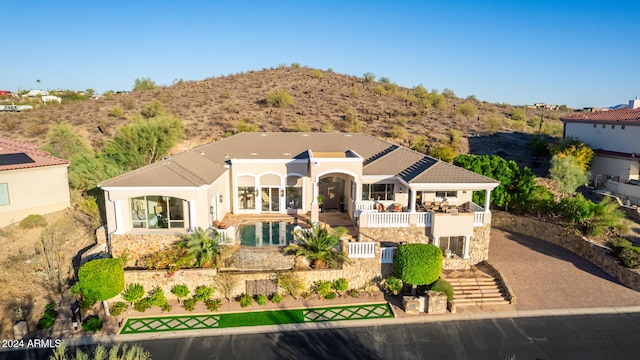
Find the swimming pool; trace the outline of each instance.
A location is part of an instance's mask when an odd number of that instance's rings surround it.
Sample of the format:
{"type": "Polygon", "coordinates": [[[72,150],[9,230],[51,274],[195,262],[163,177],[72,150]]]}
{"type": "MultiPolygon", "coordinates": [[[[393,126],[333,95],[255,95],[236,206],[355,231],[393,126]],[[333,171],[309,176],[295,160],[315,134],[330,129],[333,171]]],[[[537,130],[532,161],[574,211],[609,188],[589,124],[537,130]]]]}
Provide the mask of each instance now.
{"type": "Polygon", "coordinates": [[[292,232],[295,226],[295,224],[284,222],[257,222],[253,224],[243,224],[238,227],[238,236],[241,245],[246,246],[260,247],[267,246],[285,246],[293,240],[292,232]]]}

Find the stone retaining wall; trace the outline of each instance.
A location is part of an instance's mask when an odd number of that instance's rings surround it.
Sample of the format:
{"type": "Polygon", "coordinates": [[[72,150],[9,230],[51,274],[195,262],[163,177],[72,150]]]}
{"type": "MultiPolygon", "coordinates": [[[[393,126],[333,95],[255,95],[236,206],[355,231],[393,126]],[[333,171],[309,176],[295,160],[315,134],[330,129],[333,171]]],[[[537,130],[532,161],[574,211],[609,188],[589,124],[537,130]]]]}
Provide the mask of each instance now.
{"type": "Polygon", "coordinates": [[[528,217],[518,216],[496,210],[493,214],[493,226],[502,230],[517,232],[553,243],[575,253],[589,261],[630,288],[640,292],[640,273],[631,269],[624,267],[616,257],[612,256],[608,248],[602,247],[592,243],[571,229],[555,224],[528,217]]]}
{"type": "Polygon", "coordinates": [[[136,267],[136,263],[142,256],[167,249],[174,243],[181,239],[181,234],[164,234],[157,233],[153,234],[124,234],[120,235],[116,234],[111,234],[111,253],[113,257],[120,258],[126,253],[125,268],[136,267]]]}

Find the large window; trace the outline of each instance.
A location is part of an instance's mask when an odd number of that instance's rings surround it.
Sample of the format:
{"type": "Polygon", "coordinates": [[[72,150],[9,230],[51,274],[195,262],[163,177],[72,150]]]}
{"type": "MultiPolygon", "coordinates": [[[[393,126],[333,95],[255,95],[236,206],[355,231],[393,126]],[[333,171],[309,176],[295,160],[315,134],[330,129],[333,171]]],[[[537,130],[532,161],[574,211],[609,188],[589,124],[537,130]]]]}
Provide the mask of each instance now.
{"type": "Polygon", "coordinates": [[[394,184],[362,184],[362,200],[394,200],[394,184]]]}
{"type": "Polygon", "coordinates": [[[462,256],[464,240],[466,238],[463,236],[453,236],[449,237],[439,237],[439,246],[441,250],[445,253],[448,248],[454,255],[462,256]]]}
{"type": "Polygon", "coordinates": [[[255,187],[251,186],[251,187],[245,186],[247,187],[238,187],[238,206],[240,210],[251,210],[255,209],[255,187]]]}
{"type": "Polygon", "coordinates": [[[10,203],[9,198],[8,185],[7,183],[0,183],[0,206],[7,205],[11,204],[10,203]]]}
{"type": "Polygon", "coordinates": [[[184,229],[185,225],[184,218],[184,200],[177,198],[162,196],[144,196],[131,199],[132,224],[134,228],[163,229],[171,228],[175,229],[179,228],[184,229]]]}
{"type": "Polygon", "coordinates": [[[442,199],[449,198],[457,198],[457,191],[437,191],[435,194],[436,198],[444,198],[442,199]]]}
{"type": "Polygon", "coordinates": [[[287,176],[286,199],[286,205],[287,209],[302,209],[302,177],[287,176]]]}

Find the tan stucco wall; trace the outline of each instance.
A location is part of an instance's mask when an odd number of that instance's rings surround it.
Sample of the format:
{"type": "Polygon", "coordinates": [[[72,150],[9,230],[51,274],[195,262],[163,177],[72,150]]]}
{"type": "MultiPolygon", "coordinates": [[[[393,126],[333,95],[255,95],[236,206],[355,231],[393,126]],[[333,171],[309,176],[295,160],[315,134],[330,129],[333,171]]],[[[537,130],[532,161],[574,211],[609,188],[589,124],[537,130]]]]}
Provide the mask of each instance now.
{"type": "Polygon", "coordinates": [[[67,171],[67,165],[53,166],[5,171],[0,172],[0,183],[7,183],[9,195],[9,205],[0,206],[0,227],[20,221],[30,214],[44,214],[62,210],[70,206],[70,201],[67,171]]]}
{"type": "Polygon", "coordinates": [[[599,175],[603,175],[596,179],[601,184],[606,180],[606,176],[614,177],[619,176],[621,181],[626,181],[632,179],[639,179],[639,166],[638,159],[622,159],[599,156],[595,156],[590,170],[592,178],[594,178],[599,175]]]}
{"type": "Polygon", "coordinates": [[[596,128],[592,123],[565,123],[565,136],[569,136],[576,137],[589,145],[593,149],[600,149],[630,153],[640,153],[640,143],[638,140],[640,137],[640,126],[626,125],[624,130],[621,125],[617,125],[612,129],[612,124],[606,124],[604,129],[601,124],[596,124],[596,128]]]}
{"type": "Polygon", "coordinates": [[[437,212],[432,212],[432,235],[437,237],[448,236],[471,236],[474,232],[474,214],[465,212],[456,215],[447,213],[437,212]]]}

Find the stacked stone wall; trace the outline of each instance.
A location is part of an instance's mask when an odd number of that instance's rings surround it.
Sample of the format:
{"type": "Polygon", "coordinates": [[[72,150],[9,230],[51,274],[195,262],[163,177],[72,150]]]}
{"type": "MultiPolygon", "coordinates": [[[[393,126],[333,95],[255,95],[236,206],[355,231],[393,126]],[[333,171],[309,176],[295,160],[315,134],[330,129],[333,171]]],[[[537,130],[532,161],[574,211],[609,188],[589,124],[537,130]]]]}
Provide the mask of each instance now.
{"type": "Polygon", "coordinates": [[[172,244],[180,240],[182,236],[179,234],[111,234],[111,253],[113,257],[121,258],[126,254],[125,268],[135,267],[138,260],[145,255],[170,248],[172,244]]]}
{"type": "Polygon", "coordinates": [[[640,291],[640,272],[624,267],[616,257],[612,256],[609,249],[595,244],[578,234],[573,230],[561,225],[551,223],[528,217],[518,216],[503,212],[493,212],[493,226],[500,229],[520,233],[550,242],[573,252],[589,261],[627,286],[637,291],[640,291]]]}

